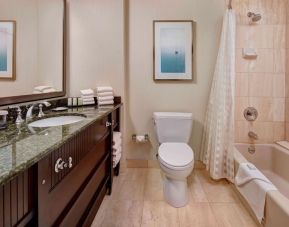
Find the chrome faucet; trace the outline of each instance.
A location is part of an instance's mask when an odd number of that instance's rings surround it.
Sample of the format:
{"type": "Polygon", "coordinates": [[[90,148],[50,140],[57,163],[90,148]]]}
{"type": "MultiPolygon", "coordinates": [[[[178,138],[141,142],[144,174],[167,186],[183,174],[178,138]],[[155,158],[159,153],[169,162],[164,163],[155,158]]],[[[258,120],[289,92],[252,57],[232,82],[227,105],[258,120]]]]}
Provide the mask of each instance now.
{"type": "Polygon", "coordinates": [[[44,104],[47,108],[48,107],[52,105],[48,102],[47,101],[43,101],[43,102],[32,104],[29,108],[26,114],[26,120],[28,120],[32,118],[33,108],[37,105],[39,105],[39,112],[38,117],[43,117],[45,115],[42,110],[44,104]]]}
{"type": "Polygon", "coordinates": [[[255,132],[249,131],[248,135],[250,139],[257,140],[259,139],[257,134],[255,132]]]}

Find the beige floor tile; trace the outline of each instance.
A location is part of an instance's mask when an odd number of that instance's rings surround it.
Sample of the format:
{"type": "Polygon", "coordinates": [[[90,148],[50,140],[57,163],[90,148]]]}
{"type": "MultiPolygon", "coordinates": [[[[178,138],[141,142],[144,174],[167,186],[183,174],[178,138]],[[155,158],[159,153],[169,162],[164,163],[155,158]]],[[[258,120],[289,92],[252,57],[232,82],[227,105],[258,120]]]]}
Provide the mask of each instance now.
{"type": "Polygon", "coordinates": [[[148,169],[146,168],[127,168],[125,175],[126,175],[125,180],[134,181],[136,180],[141,181],[145,181],[145,177],[146,179],[148,169]]]}
{"type": "Polygon", "coordinates": [[[113,196],[114,199],[121,200],[143,200],[144,198],[144,190],[145,182],[142,180],[137,180],[131,181],[125,180],[122,184],[118,192],[114,195],[113,196]]]}
{"type": "Polygon", "coordinates": [[[106,209],[104,218],[100,221],[96,220],[93,223],[92,227],[137,227],[141,226],[141,221],[143,206],[143,201],[136,201],[129,200],[125,201],[115,201],[106,209]]]}
{"type": "Polygon", "coordinates": [[[148,169],[146,179],[144,193],[144,200],[160,200],[158,201],[164,200],[163,193],[163,181],[160,169],[148,169]]]}
{"type": "Polygon", "coordinates": [[[194,226],[199,227],[213,227],[217,226],[217,224],[216,220],[209,203],[190,203],[186,206],[178,209],[180,224],[181,227],[190,227],[194,226]]]}
{"type": "Polygon", "coordinates": [[[255,227],[256,225],[247,212],[244,211],[240,204],[230,203],[211,203],[211,205],[219,226],[226,227],[242,227],[246,226],[247,227],[255,227]]]}
{"type": "Polygon", "coordinates": [[[106,196],[103,201],[92,224],[91,227],[95,227],[99,226],[99,224],[104,222],[105,220],[105,216],[107,207],[110,205],[110,201],[111,201],[109,197],[110,196],[106,196]]]}
{"type": "Polygon", "coordinates": [[[215,181],[211,179],[208,175],[207,171],[203,170],[197,171],[197,173],[200,180],[202,186],[206,194],[207,198],[210,202],[235,202],[240,202],[230,183],[225,180],[215,181]]]}
{"type": "Polygon", "coordinates": [[[179,224],[178,211],[177,209],[172,207],[165,202],[163,201],[144,201],[144,204],[142,218],[142,222],[141,226],[144,227],[176,227],[180,226],[179,224]]]}
{"type": "Polygon", "coordinates": [[[188,185],[190,193],[191,201],[194,202],[208,202],[208,200],[204,190],[198,177],[195,171],[188,177],[188,185]]]}

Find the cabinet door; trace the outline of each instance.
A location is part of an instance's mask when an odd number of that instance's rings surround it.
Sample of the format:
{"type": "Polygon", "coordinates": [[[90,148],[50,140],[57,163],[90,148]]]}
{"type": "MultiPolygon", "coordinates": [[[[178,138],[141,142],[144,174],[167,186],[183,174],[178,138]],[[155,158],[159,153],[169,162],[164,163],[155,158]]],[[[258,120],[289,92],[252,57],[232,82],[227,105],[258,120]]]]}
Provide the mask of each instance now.
{"type": "Polygon", "coordinates": [[[89,201],[88,197],[92,198],[94,194],[105,180],[109,180],[110,172],[107,164],[110,157],[111,141],[111,133],[110,129],[106,127],[106,122],[109,117],[105,117],[81,132],[47,157],[38,163],[38,188],[39,226],[45,227],[48,226],[61,226],[61,223],[75,223],[75,227],[85,213],[85,209],[89,206],[89,201]],[[72,209],[78,209],[75,214],[72,209]],[[74,204],[80,204],[77,208],[74,204]],[[93,180],[93,184],[89,183],[93,180]]]}

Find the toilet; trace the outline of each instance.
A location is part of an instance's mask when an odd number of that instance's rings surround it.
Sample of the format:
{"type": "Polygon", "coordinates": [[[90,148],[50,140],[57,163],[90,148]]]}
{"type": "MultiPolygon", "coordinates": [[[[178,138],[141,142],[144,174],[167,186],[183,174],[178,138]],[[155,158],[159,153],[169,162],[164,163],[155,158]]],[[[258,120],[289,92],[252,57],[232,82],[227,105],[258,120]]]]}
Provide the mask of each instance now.
{"type": "Polygon", "coordinates": [[[192,113],[159,112],[154,112],[153,117],[155,130],[157,135],[157,139],[160,145],[158,151],[158,159],[160,167],[164,174],[164,179],[163,188],[165,200],[173,207],[183,207],[188,203],[189,199],[187,182],[187,178],[192,172],[194,165],[194,153],[192,149],[188,144],[191,135],[192,127],[192,113]]]}

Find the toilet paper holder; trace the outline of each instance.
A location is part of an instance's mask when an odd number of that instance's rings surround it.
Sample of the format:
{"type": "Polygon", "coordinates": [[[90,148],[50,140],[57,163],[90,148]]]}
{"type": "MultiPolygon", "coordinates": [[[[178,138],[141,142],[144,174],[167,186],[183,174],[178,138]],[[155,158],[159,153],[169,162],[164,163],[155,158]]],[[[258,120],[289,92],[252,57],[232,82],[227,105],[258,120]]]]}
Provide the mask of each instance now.
{"type": "Polygon", "coordinates": [[[134,142],[148,142],[149,140],[149,135],[148,134],[142,135],[138,135],[134,134],[132,135],[132,139],[134,142]],[[139,136],[141,136],[143,139],[143,141],[138,141],[137,138],[139,136]]]}

